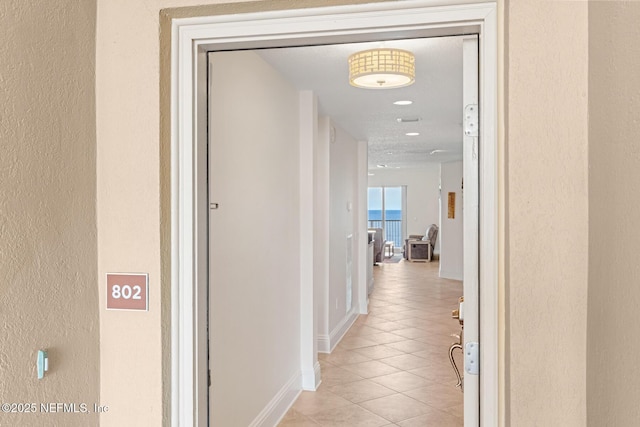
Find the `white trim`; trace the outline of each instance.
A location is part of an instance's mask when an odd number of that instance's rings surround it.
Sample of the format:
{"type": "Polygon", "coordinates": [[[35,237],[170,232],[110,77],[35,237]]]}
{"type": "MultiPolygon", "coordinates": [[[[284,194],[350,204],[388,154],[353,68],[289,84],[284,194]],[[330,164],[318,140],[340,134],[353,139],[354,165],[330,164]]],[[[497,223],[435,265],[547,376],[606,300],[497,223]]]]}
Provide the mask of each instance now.
{"type": "Polygon", "coordinates": [[[300,387],[301,378],[299,374],[295,374],[290,379],[278,392],[274,397],[252,422],[249,425],[249,427],[269,427],[276,426],[282,419],[293,404],[301,392],[300,387]]]}
{"type": "Polygon", "coordinates": [[[301,376],[302,380],[302,390],[309,391],[316,391],[320,385],[321,381],[321,368],[320,363],[316,361],[312,370],[302,370],[301,376]]]}
{"type": "Polygon", "coordinates": [[[369,249],[368,238],[367,204],[368,172],[368,145],[366,141],[357,141],[357,185],[356,216],[355,222],[356,230],[356,243],[357,263],[356,267],[357,275],[357,299],[353,302],[357,307],[359,314],[368,314],[368,298],[370,286],[373,280],[373,276],[368,280],[369,263],[368,254],[369,249]]]}
{"type": "Polygon", "coordinates": [[[343,318],[329,334],[318,335],[317,341],[318,345],[318,352],[325,353],[331,353],[354,323],[359,315],[357,307],[353,307],[343,318]]]}
{"type": "MultiPolygon", "coordinates": [[[[478,136],[474,136],[463,134],[463,180],[464,184],[463,211],[464,240],[463,249],[463,293],[465,301],[464,319],[465,323],[463,345],[480,342],[479,329],[479,266],[478,262],[479,250],[479,151],[478,136]]],[[[464,117],[467,105],[478,105],[479,90],[478,85],[478,41],[476,35],[463,38],[463,99],[461,116],[464,117]]],[[[479,375],[464,373],[464,417],[466,425],[478,425],[480,419],[479,406],[480,394],[479,375]]],[[[466,351],[464,357],[466,366],[467,356],[466,351]]]]}
{"type": "Polygon", "coordinates": [[[172,372],[172,426],[205,425],[201,408],[203,384],[202,367],[202,330],[206,324],[206,314],[197,302],[199,294],[206,290],[206,280],[202,280],[202,246],[196,237],[203,227],[201,213],[202,174],[197,161],[206,125],[202,121],[202,96],[207,97],[202,78],[203,52],[211,48],[251,48],[326,41],[369,41],[386,37],[398,37],[452,34],[476,30],[480,32],[480,50],[481,138],[483,142],[480,157],[480,281],[481,285],[480,300],[483,309],[480,313],[481,357],[481,426],[493,426],[498,424],[498,311],[497,270],[498,248],[497,161],[497,15],[495,3],[458,4],[454,1],[409,0],[356,5],[179,19],[172,20],[172,99],[171,103],[172,143],[172,248],[171,286],[172,310],[171,368],[172,372]]]}
{"type": "Polygon", "coordinates": [[[358,317],[358,313],[356,307],[352,308],[333,330],[329,333],[329,352],[332,352],[358,317]]]}
{"type": "Polygon", "coordinates": [[[318,352],[321,353],[329,353],[331,352],[330,337],[328,334],[321,334],[323,335],[318,335],[317,340],[318,352]]]}
{"type": "Polygon", "coordinates": [[[331,332],[329,335],[318,335],[318,353],[331,353],[342,339],[347,332],[351,327],[358,317],[358,307],[353,307],[342,319],[331,332]]]}
{"type": "Polygon", "coordinates": [[[300,284],[300,360],[303,379],[303,390],[315,390],[318,385],[315,381],[314,367],[317,362],[317,345],[316,341],[317,329],[317,315],[314,303],[314,178],[314,148],[316,144],[318,129],[317,99],[314,93],[308,90],[302,90],[299,94],[299,201],[300,222],[299,226],[300,284]]]}
{"type": "Polygon", "coordinates": [[[498,316],[499,312],[498,295],[498,153],[497,133],[498,101],[497,95],[498,81],[498,66],[497,11],[494,6],[484,17],[480,39],[480,77],[479,81],[481,141],[479,172],[480,182],[480,225],[480,245],[479,249],[480,285],[479,305],[482,309],[479,314],[481,343],[480,352],[481,375],[480,380],[480,420],[482,426],[498,426],[499,412],[499,349],[498,316]]]}

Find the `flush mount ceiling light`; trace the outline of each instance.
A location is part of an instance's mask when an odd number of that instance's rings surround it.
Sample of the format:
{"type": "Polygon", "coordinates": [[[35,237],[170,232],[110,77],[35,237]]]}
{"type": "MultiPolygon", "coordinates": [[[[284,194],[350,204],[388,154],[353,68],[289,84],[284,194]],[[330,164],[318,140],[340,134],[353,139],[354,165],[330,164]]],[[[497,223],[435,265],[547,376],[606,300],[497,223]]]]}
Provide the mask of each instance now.
{"type": "Polygon", "coordinates": [[[399,106],[406,105],[411,105],[413,102],[409,100],[400,100],[393,103],[395,105],[401,105],[399,106]]]}
{"type": "Polygon", "coordinates": [[[378,89],[395,88],[407,86],[413,84],[415,80],[415,56],[410,52],[405,50],[388,48],[380,48],[362,51],[353,54],[348,58],[349,70],[349,81],[352,86],[363,88],[378,89]]]}
{"type": "Polygon", "coordinates": [[[418,132],[409,132],[404,135],[408,136],[418,136],[421,134],[418,132]]]}

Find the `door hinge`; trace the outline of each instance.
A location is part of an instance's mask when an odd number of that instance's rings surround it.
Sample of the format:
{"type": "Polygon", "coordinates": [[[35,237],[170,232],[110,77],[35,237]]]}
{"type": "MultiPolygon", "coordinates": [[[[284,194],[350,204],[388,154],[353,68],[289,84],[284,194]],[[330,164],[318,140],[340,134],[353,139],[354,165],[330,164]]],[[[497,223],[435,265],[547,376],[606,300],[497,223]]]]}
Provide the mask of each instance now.
{"type": "Polygon", "coordinates": [[[464,114],[464,132],[465,136],[472,137],[478,137],[478,124],[479,120],[478,109],[478,104],[470,104],[465,107],[464,114]]]}
{"type": "Polygon", "coordinates": [[[469,342],[465,344],[465,355],[464,359],[465,367],[465,372],[471,375],[479,375],[479,342],[469,342]]]}
{"type": "Polygon", "coordinates": [[[209,368],[208,373],[208,387],[211,387],[211,371],[209,368]]]}

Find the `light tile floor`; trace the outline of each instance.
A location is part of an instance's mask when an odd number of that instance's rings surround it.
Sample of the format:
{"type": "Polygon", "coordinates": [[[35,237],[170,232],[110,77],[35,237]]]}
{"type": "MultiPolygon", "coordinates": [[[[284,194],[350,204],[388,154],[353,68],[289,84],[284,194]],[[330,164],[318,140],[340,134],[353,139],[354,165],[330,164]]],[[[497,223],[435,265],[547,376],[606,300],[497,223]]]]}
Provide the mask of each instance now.
{"type": "MultiPolygon", "coordinates": [[[[444,427],[463,426],[463,393],[455,387],[456,379],[448,358],[448,348],[455,340],[450,334],[460,332],[458,322],[451,318],[451,311],[458,306],[458,297],[462,295],[462,282],[438,278],[438,262],[416,263],[403,261],[399,263],[383,263],[374,268],[375,288],[370,296],[369,315],[360,316],[332,353],[319,355],[322,373],[322,383],[316,392],[304,391],[278,426],[331,426],[356,427],[361,426],[444,427]]],[[[457,362],[460,367],[461,354],[457,351],[457,362]]]]}

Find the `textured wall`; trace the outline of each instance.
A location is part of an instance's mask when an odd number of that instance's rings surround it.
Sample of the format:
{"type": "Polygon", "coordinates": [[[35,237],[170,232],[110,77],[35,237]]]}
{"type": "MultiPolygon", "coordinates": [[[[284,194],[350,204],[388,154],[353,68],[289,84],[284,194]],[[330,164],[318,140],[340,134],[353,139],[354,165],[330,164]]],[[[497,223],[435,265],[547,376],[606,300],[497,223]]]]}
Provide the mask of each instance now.
{"type": "MultiPolygon", "coordinates": [[[[587,2],[530,2],[515,0],[504,3],[505,23],[498,23],[507,43],[504,58],[506,113],[500,118],[509,124],[505,140],[508,153],[500,152],[505,193],[500,193],[505,215],[501,228],[508,231],[505,250],[506,345],[507,385],[505,399],[508,410],[506,425],[556,425],[558,419],[566,420],[565,426],[582,425],[586,422],[585,400],[587,255],[587,2]]],[[[168,379],[169,353],[167,346],[169,311],[160,312],[160,291],[165,305],[169,294],[168,281],[159,282],[159,275],[168,276],[169,165],[168,160],[168,26],[158,39],[159,17],[186,16],[254,10],[261,8],[290,8],[341,2],[337,1],[269,1],[176,10],[160,12],[163,8],[192,5],[202,0],[179,1],[175,0],[98,0],[97,83],[98,133],[98,204],[100,249],[99,273],[115,268],[134,268],[152,273],[151,312],[133,327],[117,317],[102,318],[102,393],[139,417],[148,416],[155,425],[164,398],[167,403],[168,381],[161,396],[162,381],[168,379]],[[141,387],[131,387],[128,379],[133,369],[119,349],[125,342],[130,354],[147,357],[144,371],[134,378],[141,387]],[[138,202],[146,209],[116,212],[112,206],[138,202]]],[[[104,418],[108,425],[120,425],[120,417],[104,418]]]]}
{"type": "MultiPolygon", "coordinates": [[[[103,274],[113,270],[150,273],[150,309],[148,313],[104,312],[105,301],[100,300],[101,374],[101,399],[115,409],[101,416],[101,426],[140,425],[159,425],[169,419],[170,413],[170,171],[169,85],[170,55],[170,17],[193,16],[348,3],[344,0],[284,0],[243,3],[220,0],[208,0],[209,6],[194,7],[203,0],[98,0],[96,54],[97,167],[98,270],[101,299],[106,285],[103,274]],[[182,9],[163,10],[177,5],[182,9]]],[[[370,0],[355,0],[350,3],[364,3],[370,0]]]]}
{"type": "MultiPolygon", "coordinates": [[[[95,203],[95,136],[94,55],[96,12],[95,1],[57,0],[46,2],[31,0],[3,0],[0,4],[0,170],[0,369],[0,402],[50,402],[95,404],[99,402],[99,354],[95,203]],[[37,379],[35,362],[38,349],[49,349],[50,371],[42,381],[37,379]]],[[[81,415],[70,413],[16,415],[0,413],[0,426],[34,426],[43,425],[85,426],[98,424],[97,414],[81,415]]]]}
{"type": "Polygon", "coordinates": [[[640,2],[589,2],[589,159],[590,163],[589,184],[590,247],[589,260],[589,289],[587,379],[588,426],[610,426],[637,425],[640,418],[640,408],[637,403],[640,393],[640,384],[637,380],[640,369],[635,357],[640,351],[639,329],[635,314],[640,303],[640,265],[637,259],[640,249],[640,227],[638,222],[640,207],[640,193],[637,186],[640,181],[640,147],[638,143],[640,96],[640,30],[637,24],[640,19],[640,2]]]}
{"type": "Polygon", "coordinates": [[[586,421],[586,345],[588,229],[587,158],[588,27],[586,2],[514,1],[507,2],[506,54],[507,184],[507,367],[507,424],[513,426],[584,426],[586,421]]]}

